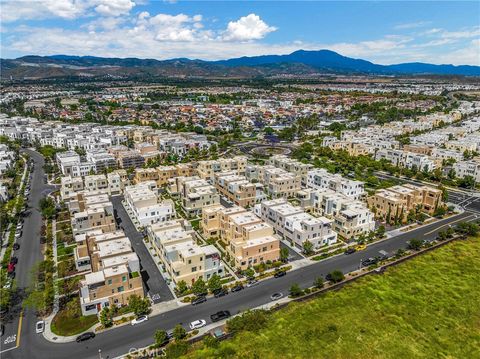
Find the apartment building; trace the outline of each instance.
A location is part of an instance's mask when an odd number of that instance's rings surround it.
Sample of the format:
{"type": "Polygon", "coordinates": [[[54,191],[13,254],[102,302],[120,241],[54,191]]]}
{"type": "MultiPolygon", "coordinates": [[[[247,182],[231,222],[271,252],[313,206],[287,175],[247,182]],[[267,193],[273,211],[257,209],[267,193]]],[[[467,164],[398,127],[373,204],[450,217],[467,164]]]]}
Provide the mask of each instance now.
{"type": "Polygon", "coordinates": [[[60,192],[61,198],[63,201],[67,201],[71,196],[77,192],[85,190],[84,189],[84,183],[81,177],[73,177],[68,175],[68,176],[61,177],[61,187],[60,192]]]}
{"type": "Polygon", "coordinates": [[[356,201],[351,201],[341,205],[340,209],[334,217],[333,226],[333,230],[339,234],[342,237],[348,240],[352,238],[357,237],[363,234],[367,234],[375,229],[375,222],[374,215],[363,203],[356,201]]]}
{"type": "Polygon", "coordinates": [[[89,271],[80,282],[80,302],[83,315],[97,314],[105,307],[127,305],[129,297],[134,294],[143,297],[145,292],[140,274],[140,264],[138,256],[132,250],[131,243],[122,231],[105,232],[101,229],[96,229],[85,233],[78,234],[74,237],[77,245],[74,251],[75,264],[78,271],[89,271]]]}
{"type": "Polygon", "coordinates": [[[118,167],[124,169],[142,167],[145,162],[144,158],[139,151],[127,149],[128,150],[121,150],[121,151],[110,148],[109,151],[115,156],[118,167]]]}
{"type": "Polygon", "coordinates": [[[221,277],[225,276],[225,271],[223,263],[220,258],[220,253],[214,245],[200,246],[195,242],[195,234],[188,222],[183,220],[172,220],[166,222],[154,224],[148,228],[148,235],[155,250],[161,260],[166,271],[172,279],[175,285],[184,280],[187,285],[191,285],[200,278],[207,282],[215,273],[221,277]]]}
{"type": "Polygon", "coordinates": [[[199,177],[208,181],[213,184],[214,178],[214,174],[220,172],[230,171],[234,171],[238,174],[244,174],[247,163],[247,158],[243,156],[235,156],[237,157],[214,160],[198,161],[196,170],[199,177]]]}
{"type": "Polygon", "coordinates": [[[109,169],[117,168],[117,164],[114,156],[106,151],[105,149],[94,149],[86,151],[86,161],[93,164],[97,173],[101,173],[109,169]]]}
{"type": "Polygon", "coordinates": [[[157,184],[153,181],[147,181],[131,186],[126,186],[124,190],[125,204],[128,212],[132,214],[133,218],[141,227],[145,227],[154,223],[167,221],[175,217],[174,203],[170,200],[159,202],[157,184]]]}
{"type": "Polygon", "coordinates": [[[316,170],[309,171],[307,177],[307,187],[315,189],[330,189],[336,192],[344,194],[344,195],[356,200],[360,199],[364,196],[365,192],[364,187],[364,183],[359,181],[351,180],[345,178],[338,174],[330,174],[327,170],[323,169],[314,169],[316,170]]]}
{"type": "Polygon", "coordinates": [[[80,302],[83,315],[89,315],[98,314],[104,307],[121,306],[128,305],[129,298],[133,295],[144,297],[144,291],[142,279],[138,272],[130,272],[127,264],[123,264],[107,268],[97,272],[93,272],[86,274],[84,279],[80,281],[80,302]]]}
{"type": "Polygon", "coordinates": [[[190,216],[197,216],[201,214],[203,208],[207,206],[220,203],[220,196],[213,185],[212,185],[204,179],[200,179],[197,175],[190,177],[178,177],[170,181],[170,192],[173,194],[178,194],[180,197],[181,205],[186,214],[190,216]]]}
{"type": "Polygon", "coordinates": [[[465,161],[459,161],[453,164],[453,170],[455,171],[455,175],[459,178],[463,178],[467,176],[473,177],[476,183],[480,183],[480,158],[476,158],[471,160],[465,161]]]}
{"type": "Polygon", "coordinates": [[[214,185],[218,192],[236,205],[246,208],[252,206],[256,203],[257,186],[248,181],[245,176],[237,175],[232,171],[228,172],[219,172],[215,174],[214,185]]]}
{"type": "Polygon", "coordinates": [[[92,230],[99,229],[105,232],[110,232],[115,230],[116,226],[113,211],[113,206],[109,199],[108,195],[104,194],[90,193],[79,193],[78,212],[73,213],[71,218],[72,230],[74,235],[85,233],[92,230]]]}
{"type": "Polygon", "coordinates": [[[270,165],[263,166],[259,165],[248,165],[246,168],[246,176],[249,181],[258,181],[262,183],[267,193],[273,198],[277,198],[294,197],[296,192],[301,189],[302,176],[287,171],[282,168],[278,168],[274,166],[270,165]]]}
{"type": "Polygon", "coordinates": [[[277,199],[275,200],[265,201],[260,204],[256,205],[255,213],[274,228],[276,233],[280,235],[298,248],[302,248],[305,241],[311,242],[315,251],[324,246],[334,244],[337,240],[337,234],[332,231],[332,220],[325,217],[315,217],[308,213],[304,212],[302,208],[293,206],[284,199],[277,199]]]}
{"type": "Polygon", "coordinates": [[[273,228],[255,215],[241,207],[235,206],[230,208],[226,208],[220,205],[208,207],[202,212],[202,228],[204,235],[217,237],[221,240],[226,243],[226,250],[233,260],[237,269],[244,270],[251,266],[259,264],[263,262],[278,260],[280,255],[280,244],[278,239],[274,237],[273,228]]]}
{"type": "Polygon", "coordinates": [[[310,170],[314,167],[310,164],[305,164],[294,159],[288,157],[284,155],[275,155],[270,157],[266,164],[272,165],[278,168],[281,168],[291,173],[301,176],[302,182],[305,185],[308,172],[310,170]]]}
{"type": "Polygon", "coordinates": [[[374,195],[368,197],[367,202],[369,206],[375,214],[376,217],[385,220],[393,221],[397,218],[403,222],[407,219],[408,212],[417,208],[426,213],[433,214],[438,206],[443,205],[442,198],[442,191],[429,186],[418,186],[409,184],[399,185],[384,189],[377,190],[374,195]]]}

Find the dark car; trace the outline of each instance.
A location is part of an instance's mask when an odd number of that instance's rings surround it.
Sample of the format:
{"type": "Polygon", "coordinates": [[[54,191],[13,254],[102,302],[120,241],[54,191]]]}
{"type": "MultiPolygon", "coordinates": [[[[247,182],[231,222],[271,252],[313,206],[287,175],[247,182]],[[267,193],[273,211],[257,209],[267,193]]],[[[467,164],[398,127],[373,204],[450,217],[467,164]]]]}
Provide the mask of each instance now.
{"type": "Polygon", "coordinates": [[[5,331],[5,326],[2,324],[0,324],[0,336],[3,336],[5,331]]]}
{"type": "Polygon", "coordinates": [[[87,332],[80,335],[76,338],[76,342],[82,342],[90,339],[95,337],[95,333],[91,332],[87,332]]]}
{"type": "Polygon", "coordinates": [[[13,246],[13,250],[19,250],[20,249],[20,245],[18,243],[14,243],[13,246]]]}
{"type": "Polygon", "coordinates": [[[281,270],[276,272],[275,271],[274,276],[275,278],[279,278],[284,276],[286,275],[286,271],[285,270],[281,270]]]}
{"type": "Polygon", "coordinates": [[[343,253],[347,255],[352,254],[356,252],[356,249],[352,247],[350,248],[349,248],[343,253]]]}
{"type": "Polygon", "coordinates": [[[362,260],[362,266],[368,266],[376,264],[378,262],[378,258],[375,258],[372,257],[362,260]]]}
{"type": "Polygon", "coordinates": [[[231,315],[229,311],[220,311],[216,313],[211,315],[210,317],[212,321],[212,322],[216,322],[221,320],[229,318],[231,315]]]}
{"type": "Polygon", "coordinates": [[[221,289],[214,291],[214,294],[213,292],[215,298],[218,298],[224,296],[228,294],[228,291],[226,289],[222,288],[221,289]]]}
{"type": "Polygon", "coordinates": [[[207,301],[207,298],[205,296],[202,296],[194,298],[191,302],[192,305],[195,305],[200,304],[207,301]]]}
{"type": "Polygon", "coordinates": [[[244,289],[243,285],[239,284],[231,288],[231,292],[236,292],[240,291],[244,289]]]}
{"type": "Polygon", "coordinates": [[[12,258],[11,256],[10,263],[12,263],[16,265],[18,262],[18,258],[14,256],[12,258]]]}

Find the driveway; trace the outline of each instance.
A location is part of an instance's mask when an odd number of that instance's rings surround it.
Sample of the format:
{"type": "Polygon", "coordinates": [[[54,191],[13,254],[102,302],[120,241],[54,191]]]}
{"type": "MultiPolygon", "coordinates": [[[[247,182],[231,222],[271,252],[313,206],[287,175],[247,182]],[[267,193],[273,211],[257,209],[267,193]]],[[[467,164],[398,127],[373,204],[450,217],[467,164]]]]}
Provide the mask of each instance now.
{"type": "Polygon", "coordinates": [[[174,298],[167,284],[158,269],[143,240],[143,235],[137,231],[135,227],[122,204],[123,196],[111,197],[111,201],[116,212],[117,217],[121,219],[120,226],[124,231],[126,235],[130,240],[133,248],[140,260],[141,268],[141,274],[148,293],[154,302],[157,303],[174,299],[174,298]]]}

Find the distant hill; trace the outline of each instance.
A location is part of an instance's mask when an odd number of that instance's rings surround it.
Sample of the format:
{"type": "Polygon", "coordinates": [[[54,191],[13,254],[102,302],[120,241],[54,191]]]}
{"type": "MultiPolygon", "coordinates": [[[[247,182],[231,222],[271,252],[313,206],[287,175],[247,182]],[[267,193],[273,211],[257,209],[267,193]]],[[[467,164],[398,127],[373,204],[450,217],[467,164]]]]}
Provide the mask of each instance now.
{"type": "Polygon", "coordinates": [[[268,55],[236,58],[218,61],[193,60],[185,58],[165,60],[130,58],[108,58],[89,56],[70,56],[66,55],[38,56],[31,55],[13,59],[0,59],[1,78],[28,79],[39,79],[57,77],[101,77],[110,76],[123,78],[134,77],[203,77],[238,78],[267,77],[285,75],[336,74],[406,75],[445,75],[480,76],[480,66],[471,66],[437,65],[417,62],[392,65],[379,65],[365,60],[350,58],[329,50],[308,51],[299,50],[287,55],[268,55]]]}

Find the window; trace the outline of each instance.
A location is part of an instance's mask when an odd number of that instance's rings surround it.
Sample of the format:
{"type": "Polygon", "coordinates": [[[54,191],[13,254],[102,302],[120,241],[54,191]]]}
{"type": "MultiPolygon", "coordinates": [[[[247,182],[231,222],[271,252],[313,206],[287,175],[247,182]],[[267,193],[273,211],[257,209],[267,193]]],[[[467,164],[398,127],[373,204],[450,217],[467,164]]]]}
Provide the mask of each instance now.
{"type": "Polygon", "coordinates": [[[192,267],[192,272],[196,272],[197,271],[197,267],[195,266],[196,267],[192,267]]]}
{"type": "Polygon", "coordinates": [[[122,286],[120,287],[118,287],[117,290],[119,292],[123,292],[124,291],[124,287],[122,286]]]}
{"type": "Polygon", "coordinates": [[[112,284],[112,280],[110,279],[109,278],[107,282],[109,286],[110,285],[112,284]]]}
{"type": "Polygon", "coordinates": [[[122,276],[122,282],[126,282],[127,279],[126,276],[122,276]]]}

